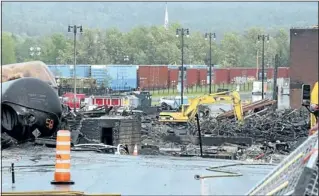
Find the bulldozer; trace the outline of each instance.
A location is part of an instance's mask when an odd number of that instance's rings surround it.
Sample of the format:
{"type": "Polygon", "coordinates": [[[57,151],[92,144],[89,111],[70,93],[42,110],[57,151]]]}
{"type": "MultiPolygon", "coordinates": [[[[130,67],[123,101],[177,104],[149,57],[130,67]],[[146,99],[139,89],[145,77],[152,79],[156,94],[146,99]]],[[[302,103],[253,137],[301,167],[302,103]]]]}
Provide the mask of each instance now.
{"type": "Polygon", "coordinates": [[[319,96],[318,97],[319,91],[319,86],[317,81],[311,91],[311,86],[307,84],[303,84],[302,87],[302,106],[306,107],[307,109],[310,113],[310,126],[311,128],[318,124],[319,112],[319,106],[318,102],[319,96]]]}
{"type": "Polygon", "coordinates": [[[179,111],[167,112],[161,112],[159,115],[159,122],[168,123],[188,123],[195,120],[195,116],[198,111],[200,105],[206,104],[223,103],[223,102],[232,103],[233,105],[234,116],[236,117],[238,121],[243,121],[243,113],[241,101],[239,93],[236,91],[231,92],[227,91],[223,92],[222,92],[211,94],[200,96],[196,98],[190,99],[190,103],[188,104],[181,105],[181,107],[179,111]]]}

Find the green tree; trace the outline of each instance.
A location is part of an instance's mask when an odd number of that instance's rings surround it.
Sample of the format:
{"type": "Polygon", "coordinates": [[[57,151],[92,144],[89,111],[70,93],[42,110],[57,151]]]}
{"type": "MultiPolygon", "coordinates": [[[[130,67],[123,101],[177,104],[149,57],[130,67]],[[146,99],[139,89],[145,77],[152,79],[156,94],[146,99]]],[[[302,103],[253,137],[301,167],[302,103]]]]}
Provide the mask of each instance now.
{"type": "Polygon", "coordinates": [[[281,29],[278,30],[274,37],[275,40],[278,46],[277,51],[277,52],[280,56],[280,66],[288,66],[289,54],[289,38],[288,31],[285,30],[281,28],[281,29]]]}
{"type": "Polygon", "coordinates": [[[15,63],[17,62],[15,50],[15,44],[14,39],[13,39],[11,34],[6,32],[3,32],[2,35],[2,64],[8,64],[15,63]]]}
{"type": "Polygon", "coordinates": [[[260,35],[264,33],[263,29],[256,27],[254,27],[247,30],[242,37],[242,41],[241,39],[242,44],[242,48],[240,56],[240,65],[246,67],[255,67],[257,64],[257,53],[259,54],[258,56],[260,56],[261,52],[261,45],[259,41],[258,43],[258,35],[260,35]]]}
{"type": "Polygon", "coordinates": [[[225,67],[235,67],[240,66],[240,62],[239,59],[242,47],[240,40],[240,38],[237,34],[233,33],[226,33],[224,36],[224,37],[221,42],[221,53],[220,64],[225,67]]]}
{"type": "Polygon", "coordinates": [[[49,37],[41,40],[42,50],[41,48],[42,54],[42,60],[49,64],[59,64],[62,60],[60,54],[66,52],[68,45],[68,43],[64,35],[59,33],[56,33],[49,37]]]}

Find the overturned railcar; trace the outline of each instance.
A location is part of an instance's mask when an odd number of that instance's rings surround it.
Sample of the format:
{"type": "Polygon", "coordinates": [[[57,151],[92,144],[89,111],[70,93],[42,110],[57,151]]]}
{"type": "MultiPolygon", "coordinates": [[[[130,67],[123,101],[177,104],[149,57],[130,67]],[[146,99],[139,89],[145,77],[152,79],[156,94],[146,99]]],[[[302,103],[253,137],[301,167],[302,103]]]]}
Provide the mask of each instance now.
{"type": "Polygon", "coordinates": [[[57,86],[53,75],[44,63],[40,62],[30,62],[24,63],[5,65],[2,67],[1,104],[1,131],[6,133],[19,141],[23,141],[29,138],[51,136],[56,132],[60,124],[62,113],[62,106],[57,93],[57,86]]]}
{"type": "Polygon", "coordinates": [[[57,130],[62,113],[62,107],[59,98],[53,88],[45,82],[36,78],[21,78],[15,80],[4,82],[1,89],[2,93],[1,99],[2,117],[1,121],[2,130],[12,137],[21,141],[29,138],[41,136],[50,136],[57,130]]]}

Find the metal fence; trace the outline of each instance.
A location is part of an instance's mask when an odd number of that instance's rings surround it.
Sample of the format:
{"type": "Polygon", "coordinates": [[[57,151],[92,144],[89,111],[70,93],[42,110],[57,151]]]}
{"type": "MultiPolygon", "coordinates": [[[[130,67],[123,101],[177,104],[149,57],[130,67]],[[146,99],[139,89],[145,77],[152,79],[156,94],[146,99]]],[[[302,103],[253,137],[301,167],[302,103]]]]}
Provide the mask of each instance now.
{"type": "MultiPolygon", "coordinates": [[[[104,88],[106,87],[101,87],[99,88],[77,88],[77,93],[81,94],[92,95],[118,94],[122,92],[127,92],[132,91],[137,89],[131,89],[126,91],[114,89],[104,88]]],[[[244,83],[242,84],[212,84],[212,92],[217,92],[218,88],[219,89],[238,90],[242,92],[247,92],[251,91],[253,87],[253,83],[244,83]]],[[[172,87],[168,87],[162,86],[164,87],[152,87],[139,89],[139,90],[148,91],[152,94],[155,95],[176,94],[180,93],[179,92],[176,86],[172,87]]],[[[203,86],[199,86],[185,87],[184,93],[191,94],[208,93],[209,91],[209,85],[205,85],[203,86]]],[[[60,87],[59,90],[59,96],[63,95],[65,93],[70,92],[74,93],[74,89],[71,87],[60,87]]]]}
{"type": "Polygon", "coordinates": [[[252,190],[251,189],[247,195],[290,195],[294,192],[300,178],[305,168],[307,163],[307,159],[314,149],[319,148],[317,147],[318,139],[318,132],[311,136],[302,144],[287,157],[268,175],[256,186],[252,190]]]}

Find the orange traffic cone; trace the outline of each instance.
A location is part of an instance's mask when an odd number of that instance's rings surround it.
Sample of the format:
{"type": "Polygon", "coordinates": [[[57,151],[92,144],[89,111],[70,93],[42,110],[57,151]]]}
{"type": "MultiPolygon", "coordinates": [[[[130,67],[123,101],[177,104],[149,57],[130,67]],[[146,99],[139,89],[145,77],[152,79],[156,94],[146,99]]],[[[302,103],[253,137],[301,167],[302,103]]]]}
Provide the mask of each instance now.
{"type": "Polygon", "coordinates": [[[70,156],[71,140],[71,136],[70,131],[66,130],[59,130],[57,134],[56,147],[56,161],[55,168],[54,181],[51,182],[51,184],[75,184],[73,183],[75,182],[71,181],[70,166],[70,156]]]}
{"type": "Polygon", "coordinates": [[[137,146],[136,144],[134,147],[133,155],[136,156],[138,155],[138,151],[137,146]]]}

